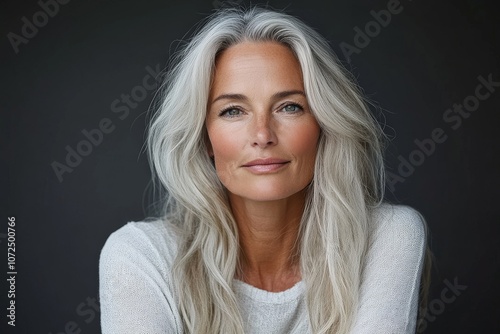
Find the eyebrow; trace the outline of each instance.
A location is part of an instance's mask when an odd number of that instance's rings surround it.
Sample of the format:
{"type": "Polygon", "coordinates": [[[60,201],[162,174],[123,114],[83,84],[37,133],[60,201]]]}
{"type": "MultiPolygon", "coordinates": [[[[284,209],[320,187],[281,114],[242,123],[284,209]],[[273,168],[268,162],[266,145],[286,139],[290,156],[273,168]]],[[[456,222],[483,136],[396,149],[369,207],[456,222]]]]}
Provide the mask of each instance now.
{"type": "MultiPolygon", "coordinates": [[[[305,98],[305,94],[303,91],[299,90],[287,90],[289,91],[284,91],[275,93],[270,97],[273,99],[283,98],[292,95],[298,95],[296,94],[303,95],[305,98]]],[[[244,100],[248,100],[248,99],[245,95],[241,94],[223,94],[215,98],[212,102],[212,104],[219,100],[223,99],[244,100]]]]}

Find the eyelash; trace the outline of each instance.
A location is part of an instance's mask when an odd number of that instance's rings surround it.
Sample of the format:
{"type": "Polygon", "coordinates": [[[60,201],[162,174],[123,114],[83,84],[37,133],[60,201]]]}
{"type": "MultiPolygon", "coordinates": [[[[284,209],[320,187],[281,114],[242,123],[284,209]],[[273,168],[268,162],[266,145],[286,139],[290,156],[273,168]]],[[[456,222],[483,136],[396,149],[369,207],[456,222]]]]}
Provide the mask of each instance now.
{"type": "MultiPolygon", "coordinates": [[[[234,105],[232,105],[228,106],[228,107],[224,109],[219,112],[219,116],[224,116],[226,113],[227,112],[231,110],[236,109],[240,111],[241,111],[238,107],[234,105]]],[[[226,116],[231,117],[237,117],[235,116],[230,116],[226,115],[226,116]]]]}
{"type": "Polygon", "coordinates": [[[287,103],[289,104],[285,104],[281,109],[283,109],[289,106],[294,106],[298,107],[299,110],[296,112],[303,111],[304,109],[304,108],[301,104],[297,103],[287,103]]]}
{"type": "MultiPolygon", "coordinates": [[[[225,116],[230,118],[237,117],[240,115],[232,115],[234,116],[224,115],[229,111],[235,109],[239,111],[241,111],[241,109],[235,105],[231,105],[226,108],[220,111],[218,115],[221,116],[225,116]]],[[[303,111],[305,109],[304,108],[301,104],[294,102],[292,103],[288,103],[282,106],[280,109],[281,110],[289,106],[295,106],[299,108],[299,110],[297,111],[296,112],[303,111]]],[[[291,112],[291,113],[295,113],[295,112],[291,112]]]]}

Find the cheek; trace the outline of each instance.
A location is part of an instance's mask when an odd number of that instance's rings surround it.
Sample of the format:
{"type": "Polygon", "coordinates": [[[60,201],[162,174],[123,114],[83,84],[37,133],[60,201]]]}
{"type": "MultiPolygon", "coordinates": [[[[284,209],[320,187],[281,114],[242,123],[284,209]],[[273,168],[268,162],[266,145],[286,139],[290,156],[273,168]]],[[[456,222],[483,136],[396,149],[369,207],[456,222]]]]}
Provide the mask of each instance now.
{"type": "Polygon", "coordinates": [[[237,137],[227,131],[230,129],[227,129],[213,126],[208,129],[209,145],[209,152],[215,157],[215,167],[220,180],[224,183],[228,181],[229,177],[229,172],[232,165],[235,165],[238,160],[238,153],[242,151],[238,145],[237,137]]]}
{"type": "Polygon", "coordinates": [[[237,144],[237,139],[231,130],[225,127],[217,126],[212,126],[208,128],[209,146],[212,152],[217,159],[221,159],[227,155],[231,155],[234,150],[235,152],[235,147],[237,144]]]}
{"type": "Polygon", "coordinates": [[[316,155],[318,141],[320,132],[319,127],[316,122],[309,122],[311,123],[304,124],[300,126],[295,127],[294,131],[289,131],[288,134],[289,138],[290,148],[298,157],[302,157],[306,158],[306,161],[314,165],[314,159],[316,155]]]}

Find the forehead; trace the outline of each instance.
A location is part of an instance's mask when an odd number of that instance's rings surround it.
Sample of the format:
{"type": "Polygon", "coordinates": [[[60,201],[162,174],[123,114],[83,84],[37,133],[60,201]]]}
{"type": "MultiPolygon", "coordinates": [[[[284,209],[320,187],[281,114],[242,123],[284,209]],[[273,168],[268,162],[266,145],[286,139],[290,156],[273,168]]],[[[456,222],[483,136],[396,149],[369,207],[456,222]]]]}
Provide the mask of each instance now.
{"type": "Polygon", "coordinates": [[[240,86],[246,84],[246,86],[263,84],[266,82],[277,84],[286,84],[293,87],[288,88],[302,89],[303,85],[302,80],[302,72],[300,64],[290,48],[280,43],[267,41],[265,42],[243,42],[232,46],[220,53],[216,59],[213,82],[211,90],[216,91],[230,87],[234,89],[235,85],[240,86]]]}

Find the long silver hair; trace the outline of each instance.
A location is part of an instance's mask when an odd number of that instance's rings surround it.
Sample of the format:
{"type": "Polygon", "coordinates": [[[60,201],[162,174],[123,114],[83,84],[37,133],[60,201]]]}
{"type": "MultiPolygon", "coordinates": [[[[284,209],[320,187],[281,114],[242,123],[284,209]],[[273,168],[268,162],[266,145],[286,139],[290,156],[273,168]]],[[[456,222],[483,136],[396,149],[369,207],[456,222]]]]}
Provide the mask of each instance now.
{"type": "Polygon", "coordinates": [[[290,47],[302,67],[304,87],[310,108],[321,128],[313,179],[309,187],[298,240],[302,278],[306,285],[306,301],[310,324],[314,333],[348,333],[356,313],[361,273],[368,240],[367,232],[371,209],[382,203],[384,187],[384,169],[382,153],[383,133],[367,107],[367,103],[351,74],[344,69],[324,38],[297,18],[281,12],[253,6],[247,9],[227,8],[216,11],[175,56],[166,77],[159,109],[151,122],[148,137],[148,151],[150,163],[159,183],[168,192],[164,200],[164,218],[179,228],[181,241],[173,272],[173,278],[185,331],[189,333],[243,333],[243,324],[233,286],[233,281],[239,262],[238,231],[228,201],[225,188],[219,180],[207,151],[208,138],[205,126],[207,103],[216,57],[228,47],[246,41],[274,41],[290,47]]]}

